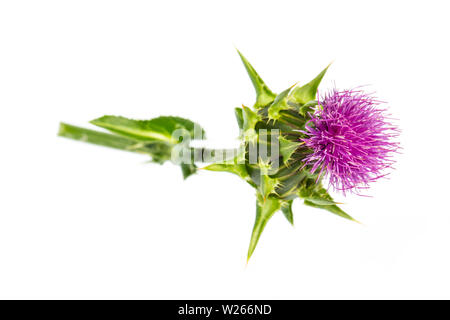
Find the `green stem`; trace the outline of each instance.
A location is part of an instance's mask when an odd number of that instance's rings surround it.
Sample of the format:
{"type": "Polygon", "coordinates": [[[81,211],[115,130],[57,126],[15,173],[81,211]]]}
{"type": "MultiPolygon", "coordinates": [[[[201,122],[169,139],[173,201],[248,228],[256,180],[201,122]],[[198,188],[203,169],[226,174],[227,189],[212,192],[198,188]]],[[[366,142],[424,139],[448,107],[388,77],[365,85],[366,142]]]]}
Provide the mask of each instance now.
{"type": "MultiPolygon", "coordinates": [[[[164,142],[154,141],[140,141],[114,134],[97,131],[71,125],[61,122],[58,134],[59,136],[76,140],[89,143],[113,148],[127,151],[148,154],[154,157],[156,152],[161,150],[162,147],[172,148],[164,142]]],[[[200,162],[211,163],[214,157],[220,154],[225,155],[227,150],[223,149],[191,148],[190,147],[192,162],[200,162]]],[[[170,154],[170,149],[168,151],[168,157],[170,154]]],[[[235,150],[236,153],[239,150],[235,150]]]]}
{"type": "Polygon", "coordinates": [[[64,123],[60,123],[58,135],[62,137],[68,138],[80,141],[113,148],[132,152],[145,153],[151,154],[151,152],[145,143],[133,139],[120,136],[79,127],[71,125],[64,123]]]}

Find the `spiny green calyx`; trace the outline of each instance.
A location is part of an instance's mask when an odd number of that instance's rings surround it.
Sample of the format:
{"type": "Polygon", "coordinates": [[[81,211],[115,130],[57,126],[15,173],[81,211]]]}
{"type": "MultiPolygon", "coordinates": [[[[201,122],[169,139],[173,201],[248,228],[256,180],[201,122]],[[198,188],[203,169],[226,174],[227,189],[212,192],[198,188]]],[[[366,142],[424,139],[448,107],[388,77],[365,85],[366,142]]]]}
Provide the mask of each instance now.
{"type": "Polygon", "coordinates": [[[293,199],[302,198],[305,205],[326,210],[343,218],[355,220],[338,207],[321,183],[322,177],[317,173],[311,173],[311,165],[305,165],[305,160],[312,151],[303,142],[305,126],[317,106],[316,94],[318,87],[328,68],[327,66],[321,73],[308,83],[302,86],[292,86],[278,94],[272,92],[245,57],[238,51],[256,92],[256,101],[252,108],[244,106],[234,109],[240,131],[241,145],[229,155],[226,151],[191,148],[189,144],[191,139],[204,139],[204,131],[192,121],[177,117],[161,117],[150,120],[135,120],[107,115],[90,122],[95,125],[107,130],[112,133],[100,132],[81,128],[62,123],[60,127],[60,136],[134,152],[149,154],[153,162],[160,163],[167,161],[180,165],[185,178],[197,171],[196,162],[213,162],[203,168],[210,171],[220,171],[233,173],[242,179],[255,189],[256,197],[256,216],[248,250],[248,259],[252,256],[263,230],[272,216],[279,211],[284,215],[290,224],[295,224],[292,209],[293,199]],[[218,155],[225,155],[216,160],[218,155]]]}

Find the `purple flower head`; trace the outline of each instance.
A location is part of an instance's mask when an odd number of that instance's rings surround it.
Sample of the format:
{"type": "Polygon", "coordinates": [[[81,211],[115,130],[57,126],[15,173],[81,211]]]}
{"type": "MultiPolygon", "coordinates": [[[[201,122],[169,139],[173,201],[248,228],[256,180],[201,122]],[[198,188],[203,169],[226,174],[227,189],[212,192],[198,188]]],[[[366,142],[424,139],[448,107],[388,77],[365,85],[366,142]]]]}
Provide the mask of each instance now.
{"type": "Polygon", "coordinates": [[[311,165],[313,174],[319,169],[319,178],[323,176],[328,177],[330,185],[336,190],[347,191],[357,191],[362,188],[366,188],[369,183],[385,175],[382,171],[393,166],[392,154],[398,150],[398,143],[391,140],[398,136],[398,129],[390,123],[388,118],[384,115],[386,110],[379,107],[382,103],[371,95],[358,90],[350,90],[338,91],[334,89],[323,96],[315,112],[311,116],[303,132],[307,137],[301,140],[313,151],[305,159],[305,165],[311,165]]]}

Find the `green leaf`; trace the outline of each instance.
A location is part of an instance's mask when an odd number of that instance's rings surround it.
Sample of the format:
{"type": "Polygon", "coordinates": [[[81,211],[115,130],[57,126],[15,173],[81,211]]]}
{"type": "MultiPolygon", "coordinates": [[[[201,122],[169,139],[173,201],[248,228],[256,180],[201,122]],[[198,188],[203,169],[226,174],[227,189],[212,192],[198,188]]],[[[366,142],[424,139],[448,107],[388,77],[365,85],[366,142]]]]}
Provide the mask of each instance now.
{"type": "Polygon", "coordinates": [[[330,205],[336,205],[337,203],[332,200],[330,200],[318,197],[317,198],[313,196],[311,197],[307,197],[303,199],[307,200],[309,200],[308,201],[318,205],[325,205],[323,206],[330,205]]]}
{"type": "Polygon", "coordinates": [[[262,174],[260,180],[259,191],[262,195],[264,200],[265,199],[271,194],[275,192],[275,189],[278,184],[278,180],[276,179],[271,178],[270,176],[266,174],[262,174]]]}
{"type": "Polygon", "coordinates": [[[267,223],[276,211],[280,209],[280,200],[275,198],[269,197],[263,200],[260,194],[258,197],[256,204],[256,217],[251,237],[248,253],[247,261],[249,260],[253,253],[255,249],[261,235],[267,223]]]}
{"type": "MultiPolygon", "coordinates": [[[[171,159],[172,153],[172,149],[181,142],[186,136],[190,139],[201,139],[205,136],[204,131],[200,126],[189,120],[177,117],[160,117],[149,120],[133,120],[122,117],[110,116],[105,116],[92,121],[92,123],[119,135],[100,132],[72,126],[65,124],[61,124],[59,135],[70,138],[119,149],[149,154],[152,158],[152,161],[160,164],[171,159]]],[[[181,163],[182,174],[185,179],[189,176],[196,172],[197,169],[194,163],[181,163]]]]}
{"type": "MultiPolygon", "coordinates": [[[[357,222],[359,222],[354,219],[337,206],[337,204],[329,194],[327,190],[320,184],[322,183],[317,183],[315,178],[310,177],[304,181],[298,191],[298,196],[304,199],[304,204],[312,207],[326,210],[341,217],[357,222]]],[[[305,170],[302,172],[306,172],[305,170]]]]}
{"type": "Polygon", "coordinates": [[[170,148],[165,144],[158,142],[144,142],[137,140],[108,133],[82,128],[64,123],[60,123],[58,135],[62,137],[68,138],[80,141],[122,150],[127,151],[147,154],[151,155],[154,162],[162,163],[163,162],[170,159],[170,148]]]}
{"type": "Polygon", "coordinates": [[[292,88],[292,87],[287,89],[278,95],[268,109],[268,118],[271,120],[278,120],[280,117],[280,111],[285,110],[291,109],[291,108],[288,104],[288,95],[292,88]]]}
{"type": "Polygon", "coordinates": [[[245,131],[253,129],[254,131],[257,122],[260,121],[261,117],[255,112],[253,111],[249,108],[245,106],[243,106],[243,114],[242,112],[243,118],[243,130],[245,131]]]}
{"type": "Polygon", "coordinates": [[[312,100],[299,107],[298,112],[301,116],[306,117],[307,117],[308,113],[312,113],[313,112],[315,107],[318,105],[318,101],[316,100],[312,100]]]}
{"type": "Polygon", "coordinates": [[[313,181],[315,179],[310,178],[299,190],[298,194],[300,198],[302,198],[314,204],[324,206],[331,205],[335,205],[337,204],[322,185],[313,181]]]}
{"type": "Polygon", "coordinates": [[[227,163],[213,163],[203,168],[203,169],[211,171],[224,172],[228,172],[237,175],[254,187],[257,185],[253,182],[246,169],[246,165],[245,164],[241,164],[235,163],[237,164],[227,163]]]}
{"type": "Polygon", "coordinates": [[[304,181],[306,177],[305,173],[302,171],[297,173],[281,178],[283,179],[279,179],[280,182],[275,191],[275,192],[279,197],[284,198],[289,198],[296,197],[297,195],[299,185],[304,181]]]}
{"type": "Polygon", "coordinates": [[[357,222],[359,223],[360,222],[356,220],[346,213],[336,205],[320,205],[312,202],[308,200],[304,200],[304,204],[315,208],[318,208],[326,210],[334,214],[346,219],[357,222]]]}
{"type": "Polygon", "coordinates": [[[182,173],[183,175],[183,179],[186,179],[197,171],[197,166],[194,164],[185,164],[183,163],[179,166],[181,166],[182,173]]]}
{"type": "Polygon", "coordinates": [[[249,108],[245,106],[243,106],[243,114],[242,112],[243,118],[243,132],[244,140],[249,141],[253,143],[257,143],[258,136],[256,132],[255,127],[258,121],[260,121],[261,117],[256,113],[249,108]]]}
{"type": "Polygon", "coordinates": [[[291,96],[295,102],[302,105],[307,103],[313,100],[315,100],[318,87],[321,81],[330,65],[328,65],[318,76],[311,81],[305,85],[301,87],[297,87],[292,90],[291,96]]]}
{"type": "Polygon", "coordinates": [[[58,134],[59,136],[72,139],[113,148],[122,150],[131,151],[135,151],[139,149],[135,146],[142,146],[141,142],[134,139],[127,138],[107,133],[96,131],[75,126],[64,123],[60,123],[58,134]]]}
{"type": "Polygon", "coordinates": [[[190,120],[178,117],[164,116],[148,120],[135,120],[117,116],[104,116],[94,120],[90,123],[106,129],[112,132],[139,140],[152,141],[159,141],[171,144],[176,144],[180,142],[174,134],[178,129],[181,136],[182,135],[186,134],[192,139],[203,139],[205,135],[203,129],[190,120]],[[197,133],[195,130],[197,127],[197,133]]]}
{"type": "Polygon", "coordinates": [[[264,107],[273,102],[276,96],[267,86],[252,66],[248,61],[241,53],[238,49],[237,51],[243,63],[252,82],[255,89],[257,95],[256,100],[254,107],[256,109],[264,107]]]}
{"type": "Polygon", "coordinates": [[[277,172],[271,175],[272,178],[279,178],[282,180],[294,175],[301,175],[305,176],[304,171],[300,171],[300,169],[303,165],[302,161],[299,159],[294,159],[291,164],[290,162],[286,164],[286,163],[281,164],[277,172]]]}
{"type": "Polygon", "coordinates": [[[280,135],[279,140],[280,153],[283,158],[283,162],[286,164],[291,158],[292,154],[296,151],[300,144],[299,142],[291,141],[281,136],[280,135]]]}
{"type": "Polygon", "coordinates": [[[238,124],[239,129],[241,129],[242,131],[244,123],[243,112],[242,108],[235,108],[235,114],[236,120],[238,124]]]}
{"type": "Polygon", "coordinates": [[[284,215],[286,218],[291,224],[292,225],[294,225],[293,214],[292,210],[292,206],[293,200],[288,200],[290,201],[283,201],[281,205],[281,210],[284,215]]]}

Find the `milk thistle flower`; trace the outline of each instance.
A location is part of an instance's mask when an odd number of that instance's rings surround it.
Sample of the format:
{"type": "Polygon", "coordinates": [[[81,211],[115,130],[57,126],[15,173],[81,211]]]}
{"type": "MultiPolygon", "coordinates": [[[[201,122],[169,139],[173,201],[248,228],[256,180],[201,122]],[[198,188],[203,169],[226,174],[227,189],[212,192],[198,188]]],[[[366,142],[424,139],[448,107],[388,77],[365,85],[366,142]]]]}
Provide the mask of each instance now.
{"type": "Polygon", "coordinates": [[[381,177],[394,162],[392,156],[399,147],[395,139],[398,133],[396,127],[392,125],[380,101],[359,89],[339,91],[335,89],[328,92],[320,99],[316,99],[319,85],[328,68],[319,73],[313,80],[301,86],[290,87],[278,94],[274,93],[265,83],[245,57],[238,52],[256,91],[256,100],[252,108],[245,106],[234,109],[240,132],[241,145],[235,150],[215,150],[191,147],[190,140],[205,139],[204,130],[197,124],[187,119],[171,116],[163,116],[148,120],[137,120],[116,116],[104,116],[90,122],[110,132],[104,132],[87,129],[61,123],[59,132],[60,136],[104,146],[150,155],[152,162],[160,164],[168,161],[180,166],[184,179],[196,173],[198,163],[208,163],[204,170],[228,172],[236,175],[256,190],[256,216],[250,240],[247,257],[251,257],[267,223],[276,212],[281,211],[290,224],[294,223],[292,205],[294,200],[300,198],[305,205],[325,210],[345,219],[356,221],[334,201],[323,182],[327,180],[332,189],[344,192],[355,192],[381,177]]]}
{"type": "Polygon", "coordinates": [[[369,94],[365,93],[361,90],[346,90],[340,91],[333,89],[325,95],[318,103],[318,107],[313,114],[309,114],[311,118],[307,123],[303,132],[308,136],[302,139],[306,147],[314,151],[305,158],[305,164],[312,165],[311,173],[320,170],[319,176],[328,176],[330,185],[336,190],[345,191],[357,191],[362,188],[367,188],[368,184],[385,175],[385,169],[392,167],[393,163],[392,154],[398,150],[398,143],[392,140],[398,135],[398,131],[385,114],[386,110],[379,107],[381,102],[369,94]]]}

